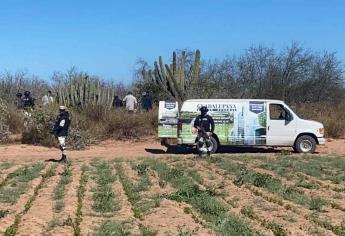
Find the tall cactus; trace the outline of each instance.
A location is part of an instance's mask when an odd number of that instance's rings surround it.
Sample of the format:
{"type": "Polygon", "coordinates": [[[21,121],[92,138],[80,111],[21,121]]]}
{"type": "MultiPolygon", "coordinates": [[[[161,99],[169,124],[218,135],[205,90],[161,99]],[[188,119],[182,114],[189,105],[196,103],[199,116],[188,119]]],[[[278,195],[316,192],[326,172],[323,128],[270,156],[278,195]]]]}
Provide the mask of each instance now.
{"type": "Polygon", "coordinates": [[[190,76],[187,76],[186,69],[186,63],[187,57],[185,51],[182,50],[180,58],[178,61],[176,52],[173,53],[172,65],[164,64],[162,57],[160,55],[159,60],[154,62],[154,67],[153,72],[150,70],[147,71],[144,67],[142,73],[143,78],[158,85],[170,96],[180,102],[184,101],[187,97],[188,91],[199,81],[200,75],[200,70],[201,60],[200,51],[197,49],[194,55],[194,60],[191,66],[190,71],[191,71],[190,76]]]}
{"type": "Polygon", "coordinates": [[[103,84],[99,79],[95,78],[91,78],[86,75],[80,75],[70,78],[63,82],[58,84],[56,89],[57,97],[57,103],[65,105],[69,107],[75,107],[84,108],[88,106],[102,105],[110,109],[111,108],[114,92],[112,88],[103,84]]]}

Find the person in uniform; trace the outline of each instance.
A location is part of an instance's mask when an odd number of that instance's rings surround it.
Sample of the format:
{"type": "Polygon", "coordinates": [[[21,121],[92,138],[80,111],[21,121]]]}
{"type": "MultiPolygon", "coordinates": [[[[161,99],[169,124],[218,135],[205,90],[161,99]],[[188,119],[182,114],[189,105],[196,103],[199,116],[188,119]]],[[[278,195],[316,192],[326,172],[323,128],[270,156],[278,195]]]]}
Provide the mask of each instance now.
{"type": "Polygon", "coordinates": [[[69,127],[71,122],[69,113],[66,108],[65,106],[60,106],[59,109],[59,114],[56,119],[53,129],[53,132],[59,143],[62,156],[59,162],[67,163],[66,146],[66,141],[68,134],[69,127]]]}

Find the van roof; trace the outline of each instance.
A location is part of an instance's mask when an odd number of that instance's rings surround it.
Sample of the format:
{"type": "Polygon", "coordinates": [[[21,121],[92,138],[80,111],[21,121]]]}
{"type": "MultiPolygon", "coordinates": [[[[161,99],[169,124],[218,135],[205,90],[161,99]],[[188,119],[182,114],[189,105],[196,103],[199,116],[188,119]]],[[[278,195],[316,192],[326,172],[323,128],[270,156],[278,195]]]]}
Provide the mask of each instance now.
{"type": "Polygon", "coordinates": [[[221,102],[240,102],[253,101],[270,102],[285,103],[281,100],[267,99],[190,99],[185,101],[184,100],[184,104],[186,102],[208,102],[212,101],[221,102]]]}

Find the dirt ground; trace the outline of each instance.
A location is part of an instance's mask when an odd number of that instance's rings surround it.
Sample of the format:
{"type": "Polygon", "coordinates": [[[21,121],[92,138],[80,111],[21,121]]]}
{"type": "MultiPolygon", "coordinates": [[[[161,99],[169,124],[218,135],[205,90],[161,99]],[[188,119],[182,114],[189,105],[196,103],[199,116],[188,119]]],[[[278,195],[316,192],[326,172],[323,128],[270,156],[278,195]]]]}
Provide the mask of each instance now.
{"type": "MultiPolygon", "coordinates": [[[[149,139],[139,142],[105,141],[96,146],[92,146],[85,150],[79,151],[69,151],[68,156],[73,159],[76,158],[98,158],[107,159],[120,158],[131,159],[141,157],[149,157],[169,155],[192,155],[193,153],[189,150],[179,149],[171,150],[167,150],[167,148],[160,145],[158,141],[154,139],[149,139]]],[[[43,160],[53,158],[58,158],[60,155],[60,150],[56,148],[49,148],[38,146],[19,144],[14,144],[10,145],[0,145],[0,161],[6,161],[10,160],[15,161],[22,161],[43,160]]],[[[278,153],[284,150],[292,151],[292,148],[274,148],[262,147],[258,148],[232,147],[222,147],[219,152],[226,155],[247,154],[256,154],[268,155],[278,153]]],[[[318,146],[317,150],[317,154],[324,155],[330,155],[332,154],[341,155],[345,154],[345,139],[334,140],[330,139],[326,143],[326,145],[318,146]]]]}
{"type": "Polygon", "coordinates": [[[291,148],[244,148],[222,147],[214,160],[210,159],[196,159],[192,150],[180,148],[164,148],[154,139],[148,139],[141,142],[129,142],[107,141],[82,151],[67,151],[71,162],[69,169],[71,178],[68,182],[65,178],[67,166],[45,161],[52,158],[59,159],[60,149],[18,144],[0,146],[0,234],[16,229],[14,235],[159,235],[242,235],[240,234],[226,234],[226,226],[220,226],[219,222],[240,231],[246,236],[246,225],[262,235],[345,235],[345,177],[344,172],[345,140],[330,140],[323,146],[319,146],[315,158],[299,154],[288,155],[291,148]],[[97,178],[104,169],[98,170],[95,162],[108,164],[114,177],[102,176],[103,182],[108,180],[113,192],[106,196],[101,192],[97,192],[97,178]],[[195,191],[184,189],[183,183],[189,180],[197,186],[203,194],[194,196],[205,204],[194,202],[184,198],[180,201],[173,198],[175,192],[184,195],[184,191],[195,191]],[[113,198],[119,207],[114,212],[102,214],[93,206],[99,195],[103,202],[113,198]],[[27,180],[31,176],[26,174],[30,167],[38,163],[43,165],[39,175],[27,180]],[[13,192],[18,197],[11,204],[6,202],[13,192]],[[166,173],[159,173],[164,166],[176,170],[166,173]],[[18,181],[27,181],[27,186],[20,190],[18,181]],[[240,219],[239,226],[230,225],[233,218],[240,219]],[[265,183],[272,180],[277,185],[274,189],[265,183]],[[63,192],[62,198],[58,199],[55,194],[58,190],[63,192]],[[200,213],[207,208],[212,217],[200,213]],[[224,205],[227,213],[217,213],[224,205]],[[112,223],[100,229],[100,225],[108,221],[112,223]],[[57,210],[57,204],[63,204],[61,210],[57,210]],[[245,167],[249,172],[236,170],[245,167]],[[153,165],[154,160],[161,164],[153,165]],[[54,174],[47,175],[51,169],[54,174]],[[18,170],[29,167],[23,172],[18,170]],[[239,180],[248,182],[239,184],[239,180]],[[183,171],[182,178],[178,171],[183,171]],[[119,169],[119,165],[123,170],[122,174],[119,169]],[[213,217],[221,216],[220,220],[213,217]],[[125,231],[129,234],[118,233],[125,231]]]}

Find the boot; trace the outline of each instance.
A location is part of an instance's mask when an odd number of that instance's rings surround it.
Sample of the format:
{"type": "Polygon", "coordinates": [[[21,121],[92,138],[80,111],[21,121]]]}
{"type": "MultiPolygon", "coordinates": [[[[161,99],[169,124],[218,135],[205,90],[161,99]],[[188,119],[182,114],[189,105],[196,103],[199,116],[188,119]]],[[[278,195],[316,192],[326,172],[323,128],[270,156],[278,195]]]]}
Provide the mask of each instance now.
{"type": "Polygon", "coordinates": [[[67,156],[64,154],[62,154],[62,158],[58,161],[60,162],[65,163],[67,163],[67,156]]]}

